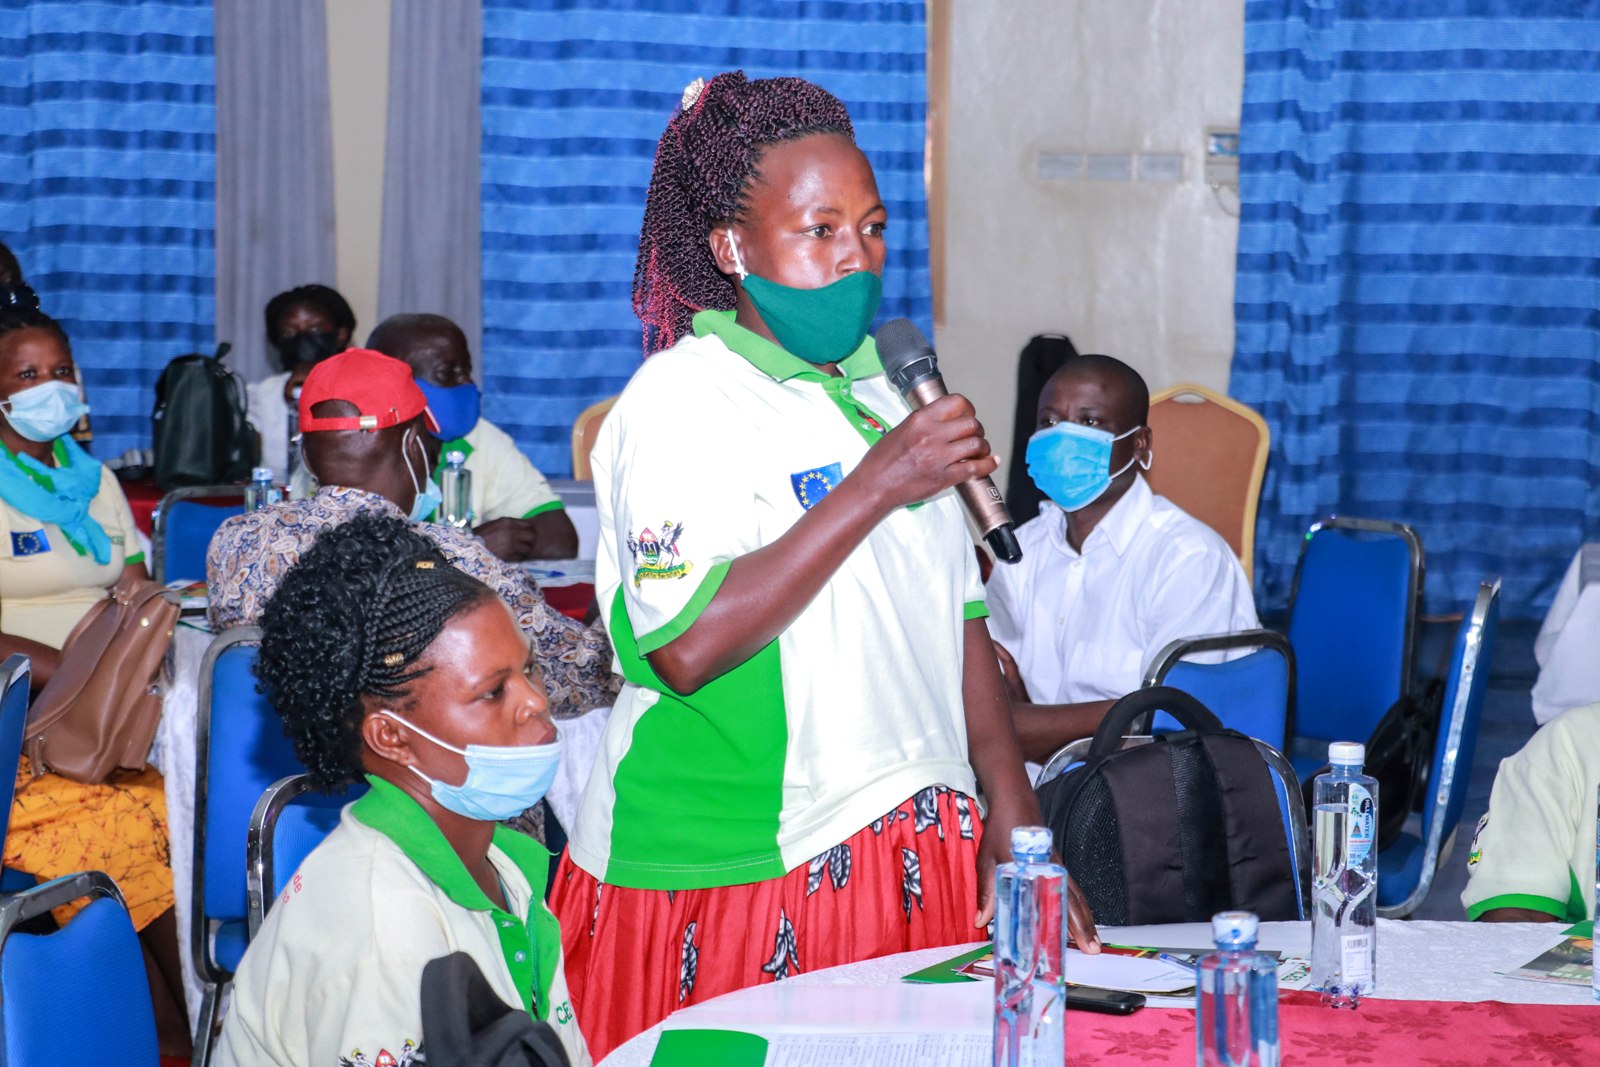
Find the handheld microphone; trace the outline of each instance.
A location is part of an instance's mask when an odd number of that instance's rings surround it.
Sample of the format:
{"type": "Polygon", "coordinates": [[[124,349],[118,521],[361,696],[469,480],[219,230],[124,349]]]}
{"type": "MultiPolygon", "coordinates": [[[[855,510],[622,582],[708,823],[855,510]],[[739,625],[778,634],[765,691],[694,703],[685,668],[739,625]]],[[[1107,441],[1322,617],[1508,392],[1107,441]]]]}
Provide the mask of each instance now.
{"type": "MultiPolygon", "coordinates": [[[[877,349],[889,381],[900,391],[913,409],[918,409],[948,394],[931,346],[914,324],[902,317],[886,323],[876,335],[877,349]]],[[[1014,532],[1014,523],[1006,508],[1001,494],[989,477],[985,476],[958,483],[956,489],[996,558],[1011,564],[1021,561],[1022,553],[1014,532]]]]}

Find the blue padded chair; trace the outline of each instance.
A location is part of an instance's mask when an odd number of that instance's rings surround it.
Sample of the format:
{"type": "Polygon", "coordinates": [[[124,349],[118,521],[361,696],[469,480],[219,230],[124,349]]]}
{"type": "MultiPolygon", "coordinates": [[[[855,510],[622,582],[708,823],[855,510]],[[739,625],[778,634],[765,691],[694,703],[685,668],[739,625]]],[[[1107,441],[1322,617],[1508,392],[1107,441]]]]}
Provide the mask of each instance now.
{"type": "MultiPolygon", "coordinates": [[[[1282,752],[1293,729],[1292,695],[1295,687],[1295,661],[1292,647],[1284,636],[1268,630],[1257,629],[1173,641],[1158,653],[1146,672],[1144,687],[1168,685],[1193,695],[1219,718],[1224,726],[1263,741],[1282,752]],[[1185,657],[1201,653],[1243,648],[1255,649],[1244,656],[1219,663],[1190,662],[1185,657]]],[[[1156,715],[1152,730],[1163,732],[1182,728],[1163,711],[1156,715]]]]}
{"type": "Polygon", "coordinates": [[[10,1067],[45,1067],[112,1062],[140,1067],[160,1067],[157,1033],[142,951],[123,899],[112,878],[100,872],[84,872],[51,880],[0,902],[0,1062],[10,1067]],[[17,925],[86,896],[93,899],[62,928],[47,934],[24,933],[17,925]]]}
{"type": "Polygon", "coordinates": [[[155,580],[164,584],[177,580],[201,581],[206,577],[206,554],[212,536],[226,519],[243,513],[245,487],[240,485],[214,485],[181,488],[167,493],[158,504],[152,516],[151,555],[151,572],[155,580]],[[214,501],[236,498],[240,503],[230,505],[214,501]]]}
{"type": "MultiPolygon", "coordinates": [[[[0,664],[0,842],[4,841],[14,796],[15,785],[29,703],[31,668],[29,657],[15,653],[0,664]]],[[[0,870],[0,894],[16,892],[36,883],[32,876],[19,871],[0,870]]]]}
{"type": "Polygon", "coordinates": [[[1448,854],[1463,810],[1492,663],[1499,611],[1500,580],[1495,578],[1481,583],[1472,611],[1463,619],[1453,648],[1423,813],[1420,837],[1407,831],[1392,845],[1379,853],[1378,905],[1381,917],[1402,918],[1420,906],[1427,896],[1438,867],[1448,854]]]}
{"type": "Polygon", "coordinates": [[[1423,586],[1424,558],[1421,540],[1411,527],[1395,522],[1335,517],[1310,527],[1297,567],[1291,599],[1288,635],[1296,660],[1295,724],[1290,753],[1297,771],[1304,777],[1324,765],[1329,741],[1368,738],[1385,713],[1410,687],[1417,614],[1423,586]]]}
{"type": "MultiPolygon", "coordinates": [[[[1284,755],[1265,742],[1252,738],[1254,745],[1271,771],[1281,819],[1288,844],[1295,883],[1298,915],[1301,920],[1308,919],[1309,883],[1311,859],[1308,824],[1303,797],[1294,768],[1284,755]]],[[[1074,741],[1056,751],[1045,764],[1035,783],[1036,788],[1081,764],[1093,741],[1092,737],[1074,741]]],[[[1123,748],[1150,742],[1148,734],[1124,737],[1123,748]]]]}
{"type": "Polygon", "coordinates": [[[195,1065],[208,1064],[221,992],[237,968],[248,942],[247,837],[251,815],[262,792],[282,777],[303,772],[279,718],[265,696],[257,692],[253,670],[261,634],[256,627],[240,627],[226,631],[214,639],[202,659],[197,714],[197,753],[190,944],[194,967],[205,987],[195,1033],[195,1065]]]}
{"type": "Polygon", "coordinates": [[[313,791],[308,775],[298,774],[278,780],[261,795],[251,816],[247,840],[247,882],[249,933],[253,939],[278,896],[284,892],[301,863],[339,823],[343,806],[366,792],[365,783],[338,797],[313,791]]]}

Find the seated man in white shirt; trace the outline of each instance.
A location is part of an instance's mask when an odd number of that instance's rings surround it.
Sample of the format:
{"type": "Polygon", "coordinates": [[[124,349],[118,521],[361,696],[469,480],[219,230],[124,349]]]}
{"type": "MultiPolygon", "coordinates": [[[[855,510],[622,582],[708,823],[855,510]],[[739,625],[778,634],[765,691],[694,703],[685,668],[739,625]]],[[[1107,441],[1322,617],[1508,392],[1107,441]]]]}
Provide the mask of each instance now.
{"type": "Polygon", "coordinates": [[[1538,730],[1521,750],[1502,762],[1494,781],[1489,808],[1477,827],[1467,861],[1469,880],[1461,898],[1469,920],[1574,923],[1593,917],[1597,790],[1600,785],[1600,703],[1563,711],[1538,730]]]}
{"type": "Polygon", "coordinates": [[[368,339],[368,347],[408,363],[439,424],[439,431],[425,439],[437,484],[441,476],[440,458],[458,451],[465,455],[465,468],[472,473],[471,500],[475,531],[499,557],[509,562],[542,559],[571,559],[578,554],[578,535],[560,500],[543,476],[519,450],[509,435],[480,415],[481,391],[473,380],[471,359],[464,333],[449,319],[433,314],[400,314],[383,320],[368,339]]]}
{"type": "Polygon", "coordinates": [[[1025,758],[1041,763],[1065,743],[1091,735],[1111,703],[1141,686],[1143,669],[1171,640],[1255,628],[1259,625],[1249,583],[1237,558],[1220,535],[1152,491],[1139,473],[1153,463],[1148,390],[1139,373],[1120,361],[1100,354],[1074,357],[1045,384],[1038,408],[1038,429],[1028,446],[1029,472],[1049,500],[1018,532],[1024,559],[1015,566],[996,566],[987,589],[991,629],[1011,692],[1016,725],[1025,758]]]}

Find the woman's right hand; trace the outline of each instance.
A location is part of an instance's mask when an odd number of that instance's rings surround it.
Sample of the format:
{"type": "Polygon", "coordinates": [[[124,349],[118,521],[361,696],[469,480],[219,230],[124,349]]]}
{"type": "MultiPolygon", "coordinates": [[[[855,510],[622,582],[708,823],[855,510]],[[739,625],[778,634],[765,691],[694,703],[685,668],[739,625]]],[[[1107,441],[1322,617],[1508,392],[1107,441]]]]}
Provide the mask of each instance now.
{"type": "Polygon", "coordinates": [[[873,489],[886,510],[924,501],[963,481],[991,474],[998,466],[970,401],[958,394],[950,394],[914,412],[875,444],[847,479],[860,479],[873,489]]]}

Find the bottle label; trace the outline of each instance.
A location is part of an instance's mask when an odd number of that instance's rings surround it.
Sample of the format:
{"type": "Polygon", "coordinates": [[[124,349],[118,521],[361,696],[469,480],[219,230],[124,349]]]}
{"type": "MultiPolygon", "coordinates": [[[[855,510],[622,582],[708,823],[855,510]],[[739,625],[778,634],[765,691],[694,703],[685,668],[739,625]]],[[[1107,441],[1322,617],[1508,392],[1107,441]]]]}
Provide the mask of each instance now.
{"type": "Polygon", "coordinates": [[[1376,810],[1370,792],[1360,784],[1352,783],[1349,788],[1348,849],[1348,861],[1353,867],[1363,862],[1374,846],[1376,833],[1376,810]]]}
{"type": "Polygon", "coordinates": [[[1354,935],[1345,935],[1342,939],[1342,979],[1345,986],[1359,986],[1372,982],[1373,972],[1373,937],[1371,933],[1354,935]]]}

